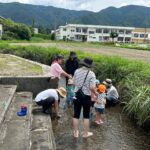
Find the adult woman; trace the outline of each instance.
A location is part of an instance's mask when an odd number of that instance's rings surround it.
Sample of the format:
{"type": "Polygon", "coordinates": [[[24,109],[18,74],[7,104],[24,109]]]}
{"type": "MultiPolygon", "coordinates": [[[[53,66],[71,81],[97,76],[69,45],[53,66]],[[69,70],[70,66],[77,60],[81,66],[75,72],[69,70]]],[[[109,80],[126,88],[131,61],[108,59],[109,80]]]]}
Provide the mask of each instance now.
{"type": "Polygon", "coordinates": [[[50,82],[54,82],[56,86],[55,88],[58,88],[58,83],[61,76],[62,75],[69,78],[72,78],[72,76],[67,73],[62,69],[61,65],[63,62],[64,56],[62,55],[57,55],[54,62],[52,64],[50,70],[50,82]]]}
{"type": "Polygon", "coordinates": [[[75,87],[76,97],[77,98],[74,102],[74,108],[73,125],[74,130],[73,133],[74,137],[79,137],[79,129],[78,131],[79,125],[79,121],[81,110],[82,107],[83,109],[83,115],[84,119],[83,123],[84,127],[83,137],[85,137],[85,138],[93,135],[93,133],[91,132],[89,132],[89,120],[90,114],[91,98],[92,92],[95,92],[95,79],[96,81],[95,73],[89,69],[93,67],[93,60],[90,58],[85,58],[85,59],[80,61],[80,63],[82,66],[82,67],[76,70],[73,78],[75,87]],[[78,96],[79,89],[80,90],[82,90],[83,94],[83,96],[82,97],[78,96]]]}
{"type": "MultiPolygon", "coordinates": [[[[79,64],[76,53],[72,51],[71,50],[69,57],[66,62],[65,65],[65,69],[67,73],[72,75],[73,76],[76,69],[78,69],[79,65],[79,64]]],[[[66,78],[66,86],[68,83],[68,78],[66,78]]]]}
{"type": "Polygon", "coordinates": [[[78,69],[79,65],[79,64],[76,53],[72,51],[71,50],[70,55],[65,64],[66,71],[67,73],[72,75],[73,76],[76,69],[78,69]]]}

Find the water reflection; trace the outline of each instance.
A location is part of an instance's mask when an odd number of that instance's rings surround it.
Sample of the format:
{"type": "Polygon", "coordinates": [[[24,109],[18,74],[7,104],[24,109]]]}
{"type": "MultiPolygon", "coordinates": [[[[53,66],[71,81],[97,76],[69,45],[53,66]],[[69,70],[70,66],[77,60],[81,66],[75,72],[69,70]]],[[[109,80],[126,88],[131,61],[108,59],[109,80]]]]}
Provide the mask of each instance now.
{"type": "MultiPolygon", "coordinates": [[[[118,106],[106,109],[106,112],[103,117],[104,117],[104,124],[100,126],[97,126],[94,122],[94,117],[92,118],[91,123],[91,130],[94,134],[93,136],[87,139],[83,139],[81,135],[78,139],[73,138],[72,133],[72,114],[73,116],[72,108],[68,109],[67,110],[64,106],[64,101],[61,101],[61,105],[60,103],[61,108],[62,118],[58,120],[52,120],[52,124],[55,138],[56,142],[57,150],[150,150],[150,135],[139,128],[132,123],[125,115],[120,112],[122,112],[122,108],[118,105],[118,106]]],[[[62,86],[66,86],[63,78],[60,82],[61,87],[62,86]]],[[[83,131],[83,127],[81,121],[80,122],[80,131],[83,131]]]]}
{"type": "MultiPolygon", "coordinates": [[[[94,134],[95,135],[87,139],[83,139],[81,135],[78,139],[73,138],[72,133],[72,110],[70,109],[63,110],[63,108],[61,111],[63,115],[61,119],[59,120],[53,120],[52,122],[55,138],[56,140],[57,150],[110,150],[150,150],[150,145],[149,134],[145,132],[137,127],[127,118],[122,114],[121,115],[121,110],[120,106],[110,108],[106,110],[106,114],[104,116],[104,124],[99,126],[94,123],[94,117],[91,123],[91,130],[94,134]]],[[[80,125],[80,129],[82,132],[82,122],[80,125]]]]}

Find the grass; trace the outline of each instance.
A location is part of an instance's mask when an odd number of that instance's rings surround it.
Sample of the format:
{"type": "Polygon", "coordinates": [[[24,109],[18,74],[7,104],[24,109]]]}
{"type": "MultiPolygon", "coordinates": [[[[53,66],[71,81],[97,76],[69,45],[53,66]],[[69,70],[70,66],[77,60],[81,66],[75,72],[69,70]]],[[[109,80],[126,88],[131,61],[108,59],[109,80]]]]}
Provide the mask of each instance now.
{"type": "MultiPolygon", "coordinates": [[[[95,66],[94,70],[98,79],[102,82],[105,78],[109,78],[113,79],[113,82],[119,91],[120,97],[121,102],[125,104],[124,110],[129,116],[133,116],[135,120],[136,120],[138,125],[142,126],[146,123],[150,121],[150,116],[149,118],[150,110],[150,97],[150,69],[150,65],[142,62],[128,60],[120,57],[110,57],[99,55],[95,55],[91,53],[87,53],[79,51],[77,51],[78,57],[81,59],[88,56],[92,57],[94,60],[95,66]]],[[[10,53],[19,56],[46,64],[50,65],[51,59],[52,57],[57,54],[63,54],[67,58],[69,54],[69,51],[65,50],[61,50],[56,47],[50,47],[48,48],[32,46],[11,46],[5,43],[1,44],[0,45],[0,52],[3,53],[10,53]]],[[[83,43],[76,43],[72,42],[73,45],[80,44],[77,46],[83,46],[83,43]]]]}
{"type": "Polygon", "coordinates": [[[126,43],[118,43],[118,44],[111,42],[84,42],[68,41],[69,42],[63,41],[53,41],[49,39],[45,39],[39,36],[34,36],[36,37],[32,37],[30,41],[26,40],[9,40],[5,41],[1,40],[0,43],[52,43],[56,45],[57,47],[57,45],[62,46],[60,45],[68,46],[68,45],[73,47],[88,48],[86,47],[93,48],[105,47],[116,47],[132,49],[143,50],[150,51],[150,46],[149,44],[145,44],[146,46],[141,45],[143,44],[138,45],[140,44],[126,43]]]}
{"type": "Polygon", "coordinates": [[[150,45],[148,44],[143,45],[141,44],[142,45],[136,44],[131,44],[121,43],[123,44],[119,44],[119,45],[115,47],[125,48],[132,49],[143,50],[150,51],[150,45]]]}

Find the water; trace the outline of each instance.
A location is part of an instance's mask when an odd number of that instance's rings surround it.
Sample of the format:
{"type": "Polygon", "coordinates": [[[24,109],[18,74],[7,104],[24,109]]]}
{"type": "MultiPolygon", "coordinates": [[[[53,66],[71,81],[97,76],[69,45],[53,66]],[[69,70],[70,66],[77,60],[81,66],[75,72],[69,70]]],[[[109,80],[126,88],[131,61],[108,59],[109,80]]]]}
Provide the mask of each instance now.
{"type": "MultiPolygon", "coordinates": [[[[121,109],[120,105],[115,107],[106,109],[106,114],[103,115],[104,120],[104,124],[99,126],[94,123],[94,116],[92,121],[91,122],[91,130],[94,134],[93,136],[87,139],[83,139],[81,135],[78,139],[73,138],[72,133],[72,108],[67,109],[64,111],[62,110],[63,115],[61,119],[59,120],[54,120],[52,121],[53,129],[56,141],[57,149],[58,150],[150,150],[150,135],[139,128],[133,124],[131,120],[128,119],[125,115],[121,113],[121,109]]],[[[80,125],[80,130],[82,130],[82,123],[80,125]]],[[[81,120],[80,122],[82,122],[82,119],[81,120]]]]}
{"type": "MultiPolygon", "coordinates": [[[[72,133],[72,120],[73,110],[72,108],[66,109],[68,108],[61,107],[62,118],[58,120],[52,120],[53,129],[56,142],[57,150],[150,150],[150,134],[145,132],[141,129],[136,126],[131,120],[127,118],[125,114],[122,114],[122,109],[120,105],[114,107],[106,109],[106,113],[103,115],[104,123],[104,124],[99,126],[94,123],[94,116],[92,117],[91,124],[91,130],[94,134],[92,137],[85,139],[81,136],[77,139],[73,138],[72,133]]],[[[83,127],[82,124],[82,119],[81,117],[80,124],[80,130],[81,132],[83,127]]],[[[64,101],[61,101],[61,106],[63,106],[64,101]]]]}

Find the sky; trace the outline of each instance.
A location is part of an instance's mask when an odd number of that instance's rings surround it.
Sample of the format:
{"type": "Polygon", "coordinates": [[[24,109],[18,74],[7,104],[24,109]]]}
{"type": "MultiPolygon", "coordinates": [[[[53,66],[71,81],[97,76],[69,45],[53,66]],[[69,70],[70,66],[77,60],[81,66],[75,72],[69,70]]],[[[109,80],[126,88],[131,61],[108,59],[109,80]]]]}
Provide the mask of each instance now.
{"type": "Polygon", "coordinates": [[[110,6],[119,7],[120,7],[133,4],[134,5],[140,5],[150,7],[150,0],[0,0],[0,2],[4,2],[2,3],[9,2],[17,2],[29,4],[42,5],[49,6],[53,6],[63,8],[77,10],[87,10],[97,12],[110,6]]]}

